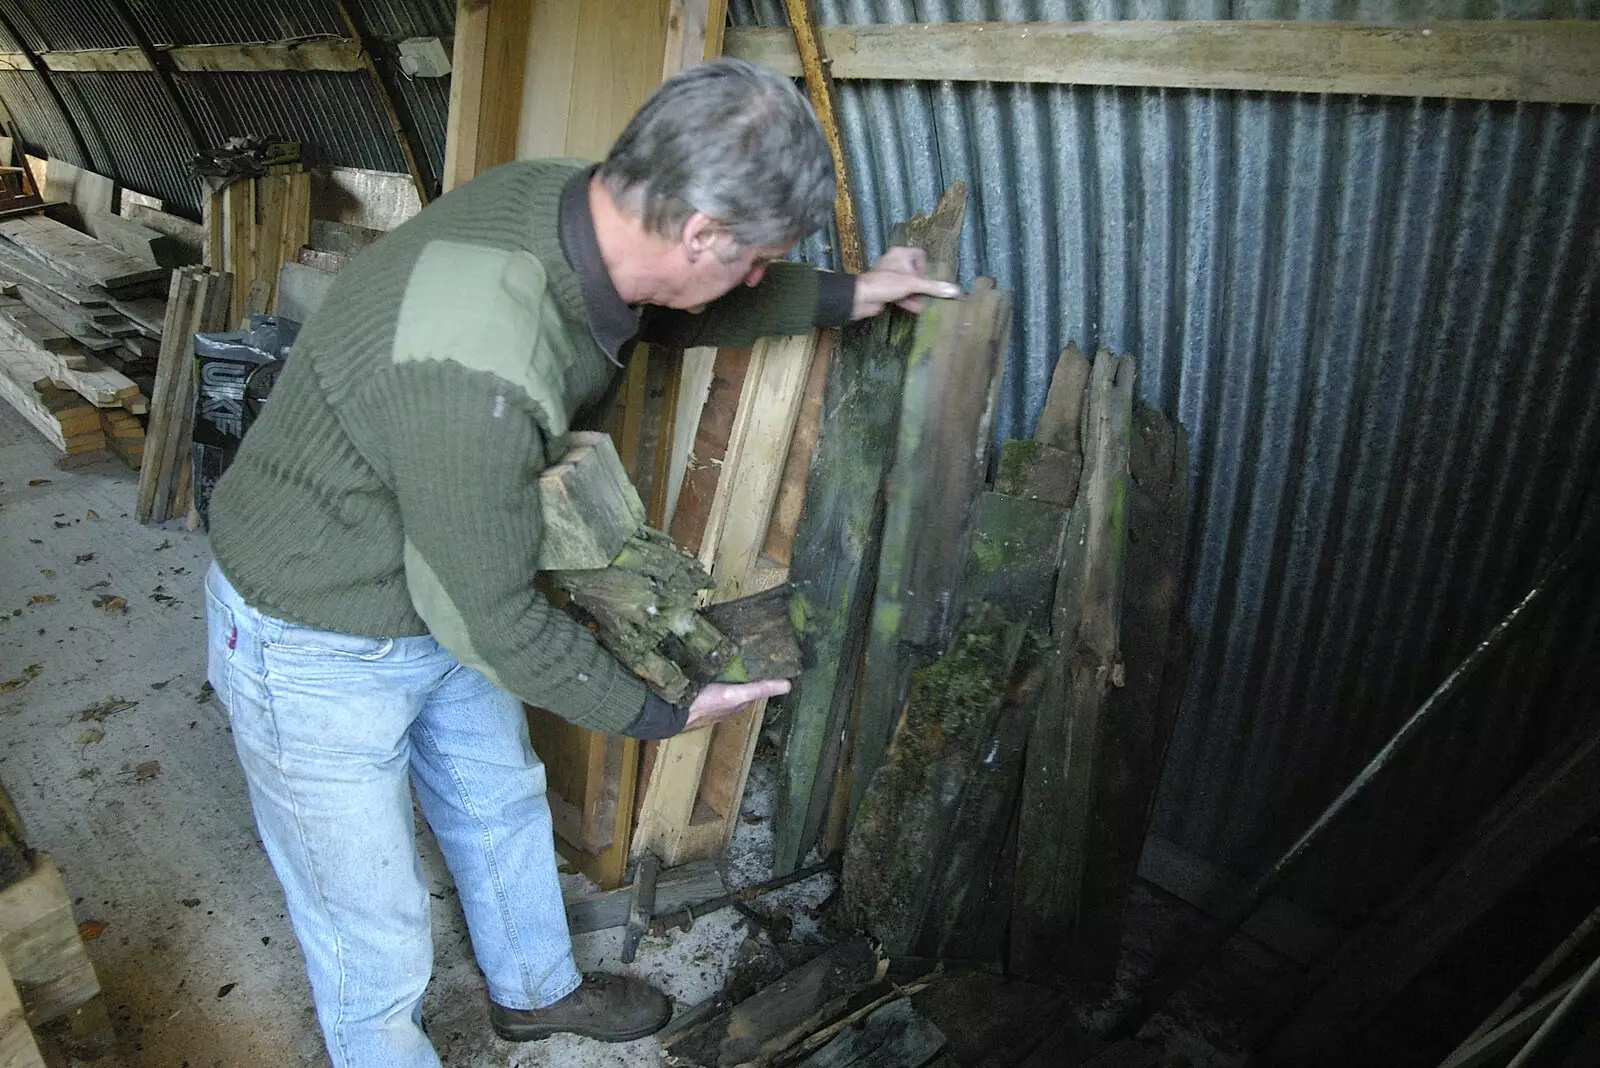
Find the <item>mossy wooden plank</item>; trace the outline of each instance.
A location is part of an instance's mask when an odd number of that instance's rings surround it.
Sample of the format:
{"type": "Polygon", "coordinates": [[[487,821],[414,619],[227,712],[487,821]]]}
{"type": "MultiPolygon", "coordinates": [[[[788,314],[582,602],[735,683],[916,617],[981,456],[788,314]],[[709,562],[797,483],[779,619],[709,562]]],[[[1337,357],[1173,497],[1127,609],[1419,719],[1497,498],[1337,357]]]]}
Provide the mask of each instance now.
{"type": "Polygon", "coordinates": [[[1009,619],[1030,624],[1044,632],[1049,632],[1057,563],[1067,510],[1050,504],[987,492],[979,498],[977,518],[964,583],[969,598],[985,600],[998,606],[1009,619]]]}
{"type": "Polygon", "coordinates": [[[1003,443],[996,479],[996,492],[1009,496],[1055,505],[1063,508],[1072,506],[1077,496],[1082,466],[1082,456],[1076,449],[1068,450],[1032,440],[1010,440],[1003,443]]]}
{"type": "Polygon", "coordinates": [[[1076,921],[1081,905],[1086,853],[1097,780],[1102,715],[1106,690],[1122,683],[1119,640],[1128,484],[1128,438],[1135,367],[1131,358],[1119,358],[1102,350],[1094,362],[1080,426],[1085,462],[1080,492],[1065,534],[1055,598],[1053,632],[1064,652],[1049,684],[1028,747],[1019,820],[1018,860],[1011,935],[1010,964],[1019,975],[1050,975],[1066,969],[1076,921]]]}
{"type": "Polygon", "coordinates": [[[1173,687],[1181,698],[1184,642],[1174,631],[1184,627],[1181,583],[1188,515],[1188,457],[1185,430],[1145,403],[1135,403],[1131,426],[1124,591],[1120,628],[1120,653],[1125,683],[1105,693],[1092,819],[1089,824],[1082,895],[1069,960],[1075,977],[1104,983],[1115,979],[1126,896],[1138,869],[1165,744],[1176,712],[1173,687]]]}
{"type": "MultiPolygon", "coordinates": [[[[855,691],[862,636],[869,616],[882,526],[882,484],[893,455],[905,361],[918,322],[914,316],[893,308],[884,315],[843,328],[828,374],[821,423],[790,563],[795,623],[801,634],[804,668],[785,704],[790,714],[774,828],[776,873],[794,871],[816,840],[834,791],[844,733],[855,691]]],[[[928,250],[931,273],[952,279],[966,196],[965,184],[955,183],[930,215],[920,216],[896,228],[895,242],[928,250]]]]}
{"type": "Polygon", "coordinates": [[[845,853],[841,882],[841,911],[850,923],[879,937],[890,955],[910,954],[917,944],[932,901],[949,834],[967,778],[984,757],[983,747],[993,732],[1013,666],[1026,638],[1026,626],[1008,622],[991,605],[976,605],[950,653],[913,672],[910,693],[888,749],[857,810],[845,853]]]}
{"type": "Polygon", "coordinates": [[[887,746],[914,667],[944,653],[958,622],[963,596],[961,589],[978,500],[986,484],[988,448],[1010,325],[1010,298],[982,279],[972,292],[955,301],[931,301],[920,318],[908,359],[893,464],[885,489],[885,515],[876,586],[864,660],[861,703],[852,774],[852,805],[858,809],[887,746]]]}

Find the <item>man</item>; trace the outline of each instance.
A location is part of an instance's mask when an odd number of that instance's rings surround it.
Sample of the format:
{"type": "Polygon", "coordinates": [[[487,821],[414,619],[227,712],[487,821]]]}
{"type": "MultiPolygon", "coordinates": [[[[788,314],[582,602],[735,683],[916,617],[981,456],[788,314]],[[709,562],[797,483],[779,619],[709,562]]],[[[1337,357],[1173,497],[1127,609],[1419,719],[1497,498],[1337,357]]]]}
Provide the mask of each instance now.
{"type": "Polygon", "coordinates": [[[420,1007],[433,962],[428,898],[414,843],[411,786],[458,886],[497,1033],[516,1042],[568,1031],[619,1042],[654,1033],[671,1016],[668,1000],[640,981],[577,972],[561,899],[543,768],[529,744],[520,698],[588,728],[656,739],[711,723],[789,687],[787,681],[708,686],[687,709],[660,700],[533,588],[542,526],[538,474],[562,455],[568,428],[601,405],[636,339],[731,346],[870,316],[897,301],[915,309],[923,294],[955,296],[955,287],[924,279],[918,253],[895,249],[857,278],[776,261],[827,219],[835,191],[827,150],[810,107],[785,78],[738,61],[696,66],[663,85],[641,109],[598,170],[575,161],[528,161],[493,170],[437,202],[344,269],[303,331],[267,408],[214,494],[210,525],[216,562],[207,579],[211,680],[228,710],[261,836],[284,890],[333,1064],[341,1068],[439,1066],[421,1026],[420,1007]]]}

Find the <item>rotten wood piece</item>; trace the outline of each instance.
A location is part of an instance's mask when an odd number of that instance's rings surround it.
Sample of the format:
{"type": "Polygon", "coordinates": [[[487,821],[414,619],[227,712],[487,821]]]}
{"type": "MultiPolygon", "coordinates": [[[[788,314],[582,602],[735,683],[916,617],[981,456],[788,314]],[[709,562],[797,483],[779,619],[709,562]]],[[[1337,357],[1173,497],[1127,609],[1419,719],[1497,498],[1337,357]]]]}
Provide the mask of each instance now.
{"type": "Polygon", "coordinates": [[[610,435],[597,432],[574,432],[569,435],[566,455],[540,475],[539,488],[544,524],[544,537],[540,547],[539,569],[546,571],[605,568],[646,522],[645,509],[639,495],[626,476],[610,435]]]}
{"type": "Polygon", "coordinates": [[[1127,527],[1118,655],[1124,667],[1125,683],[1105,693],[1082,892],[1070,969],[1077,977],[1108,984],[1115,978],[1127,896],[1138,869],[1166,746],[1174,726],[1185,683],[1187,668],[1182,580],[1187,543],[1189,462],[1186,429],[1149,405],[1135,401],[1129,434],[1128,485],[1124,517],[1127,527]]]}
{"type": "Polygon", "coordinates": [[[826,1045],[797,1064],[804,1068],[922,1068],[944,1047],[946,1040],[942,1032],[915,1010],[910,999],[902,997],[877,1009],[856,1026],[845,1028],[826,1045]]]}
{"type": "MultiPolygon", "coordinates": [[[[1009,622],[990,606],[981,604],[973,610],[950,652],[912,674],[910,692],[885,758],[872,779],[848,837],[841,886],[841,911],[850,923],[879,937],[891,956],[919,953],[931,910],[940,910],[933,926],[947,930],[943,909],[961,912],[963,900],[936,899],[958,809],[969,779],[987,756],[1012,674],[1028,638],[1026,625],[1009,622]]],[[[987,873],[984,861],[974,858],[968,873],[987,873]]]]}
{"type": "Polygon", "coordinates": [[[852,810],[857,810],[883,757],[906,694],[912,670],[947,650],[960,618],[961,588],[979,499],[986,486],[988,450],[1010,328],[1010,298],[981,278],[970,294],[952,301],[930,300],[921,315],[907,360],[894,461],[885,485],[885,513],[871,619],[867,634],[852,774],[852,810]]]}
{"type": "Polygon", "coordinates": [[[1099,774],[1102,726],[1107,692],[1123,683],[1120,643],[1128,484],[1129,433],[1135,361],[1101,350],[1095,360],[1080,427],[1085,459],[1080,491],[1063,538],[1053,614],[1052,632],[1061,649],[1029,741],[1019,820],[1018,856],[1010,945],[1011,966],[1023,976],[1050,976],[1069,966],[1084,899],[1084,881],[1099,774]]]}
{"type": "MultiPolygon", "coordinates": [[[[844,327],[829,368],[820,424],[790,565],[797,628],[801,631],[805,668],[785,703],[790,715],[774,828],[776,872],[794,870],[816,842],[827,820],[837,778],[849,761],[841,761],[856,685],[863,636],[870,613],[883,520],[882,485],[892,459],[906,356],[912,343],[917,320],[893,308],[884,315],[844,327]]],[[[947,191],[931,214],[918,216],[898,229],[893,243],[928,249],[931,271],[952,271],[965,211],[966,187],[959,182],[947,191]]]]}
{"type": "Polygon", "coordinates": [[[726,1068],[774,1058],[847,1011],[850,997],[882,978],[888,964],[868,938],[854,938],[833,947],[742,1002],[699,1023],[666,1036],[661,1043],[670,1065],[703,1068],[726,1068]]]}
{"type": "Polygon", "coordinates": [[[790,588],[786,585],[733,601],[710,605],[701,614],[717,629],[738,644],[745,672],[753,680],[796,677],[802,670],[800,650],[790,607],[790,588]]]}
{"type": "Polygon", "coordinates": [[[634,962],[639,944],[648,931],[656,900],[657,881],[660,871],[660,860],[652,853],[647,852],[638,861],[631,891],[629,911],[621,954],[622,962],[629,964],[634,962]]]}

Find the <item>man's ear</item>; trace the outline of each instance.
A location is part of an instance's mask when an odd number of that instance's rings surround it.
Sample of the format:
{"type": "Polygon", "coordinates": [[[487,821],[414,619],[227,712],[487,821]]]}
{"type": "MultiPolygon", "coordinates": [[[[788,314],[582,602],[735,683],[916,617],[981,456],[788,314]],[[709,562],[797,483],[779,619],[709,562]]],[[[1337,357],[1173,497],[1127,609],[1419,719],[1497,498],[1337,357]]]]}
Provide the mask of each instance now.
{"type": "Polygon", "coordinates": [[[695,212],[684,223],[680,241],[690,262],[697,260],[700,255],[712,252],[720,229],[712,218],[701,212],[695,212]]]}

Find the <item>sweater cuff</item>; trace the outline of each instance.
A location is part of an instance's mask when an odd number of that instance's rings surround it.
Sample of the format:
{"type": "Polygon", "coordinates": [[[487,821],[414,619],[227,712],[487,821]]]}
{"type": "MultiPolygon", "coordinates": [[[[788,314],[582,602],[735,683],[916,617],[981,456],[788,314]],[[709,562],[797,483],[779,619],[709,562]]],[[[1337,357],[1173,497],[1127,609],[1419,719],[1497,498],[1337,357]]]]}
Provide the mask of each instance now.
{"type": "Polygon", "coordinates": [[[818,290],[815,323],[816,327],[840,327],[850,322],[853,315],[856,284],[856,275],[848,273],[818,270],[816,274],[818,290]]]}
{"type": "Polygon", "coordinates": [[[689,711],[687,707],[673,704],[650,692],[647,696],[637,718],[620,733],[640,740],[661,740],[682,733],[687,720],[689,711]]]}

